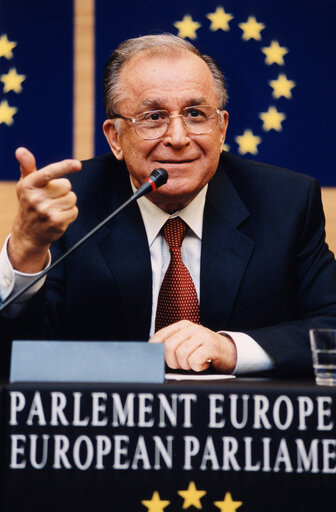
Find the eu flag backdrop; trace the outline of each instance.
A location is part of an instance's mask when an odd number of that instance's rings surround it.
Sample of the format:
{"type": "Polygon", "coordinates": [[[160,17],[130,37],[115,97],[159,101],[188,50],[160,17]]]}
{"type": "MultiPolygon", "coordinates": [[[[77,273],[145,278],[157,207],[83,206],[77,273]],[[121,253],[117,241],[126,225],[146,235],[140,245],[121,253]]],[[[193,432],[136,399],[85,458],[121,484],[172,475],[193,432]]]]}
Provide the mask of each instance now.
{"type": "Polygon", "coordinates": [[[16,147],[23,145],[31,149],[37,158],[38,165],[42,166],[51,161],[61,159],[72,154],[72,114],[73,40],[73,6],[71,1],[63,0],[42,1],[38,0],[0,0],[0,176],[2,180],[18,180],[19,173],[14,154],[16,147]]]}
{"type": "MultiPolygon", "coordinates": [[[[277,0],[270,2],[263,0],[201,0],[173,2],[142,1],[112,2],[108,0],[95,0],[95,98],[94,153],[99,154],[109,151],[101,129],[104,118],[101,82],[105,63],[113,49],[124,39],[141,35],[170,32],[192,41],[201,51],[214,57],[225,75],[229,89],[228,110],[230,114],[227,149],[242,156],[294,169],[317,177],[322,186],[336,186],[336,174],[333,169],[332,149],[335,139],[335,102],[334,97],[335,69],[335,3],[331,0],[307,1],[277,0]]],[[[74,5],[68,0],[46,2],[35,0],[0,0],[0,179],[16,179],[18,173],[13,152],[18,145],[25,145],[36,153],[39,165],[72,155],[73,127],[73,27],[74,5]],[[7,89],[6,82],[19,83],[17,91],[7,89]],[[17,43],[12,49],[6,41],[17,43]],[[6,115],[12,122],[6,124],[6,115]]]]}

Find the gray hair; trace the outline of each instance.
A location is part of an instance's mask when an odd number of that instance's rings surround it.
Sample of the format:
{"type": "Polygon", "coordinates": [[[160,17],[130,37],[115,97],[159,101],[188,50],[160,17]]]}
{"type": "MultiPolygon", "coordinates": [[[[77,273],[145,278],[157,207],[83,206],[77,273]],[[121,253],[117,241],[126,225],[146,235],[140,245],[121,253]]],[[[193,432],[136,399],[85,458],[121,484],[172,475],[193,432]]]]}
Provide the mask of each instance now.
{"type": "Polygon", "coordinates": [[[127,40],[120,44],[110,57],[105,68],[103,81],[104,101],[106,114],[108,118],[112,118],[117,113],[117,105],[124,97],[118,83],[122,67],[132,59],[137,54],[143,51],[150,55],[170,56],[182,51],[188,51],[200,57],[208,66],[214,78],[220,102],[220,108],[224,108],[227,102],[228,97],[226,84],[224,76],[215,62],[210,56],[204,55],[194,46],[189,42],[171,34],[162,34],[160,35],[149,35],[127,40]]]}

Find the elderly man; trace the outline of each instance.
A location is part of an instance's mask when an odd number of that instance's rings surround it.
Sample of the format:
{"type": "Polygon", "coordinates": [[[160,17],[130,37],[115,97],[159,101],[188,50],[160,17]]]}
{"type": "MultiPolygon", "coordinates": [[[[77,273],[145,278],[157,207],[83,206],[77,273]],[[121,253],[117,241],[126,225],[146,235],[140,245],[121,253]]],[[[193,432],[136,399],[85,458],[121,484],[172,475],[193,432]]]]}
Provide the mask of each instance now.
{"type": "Polygon", "coordinates": [[[1,269],[8,285],[0,287],[2,302],[48,264],[50,243],[52,259],[56,259],[104,217],[129,197],[155,168],[164,167],[170,175],[167,184],[130,206],[51,273],[44,284],[40,283],[1,315],[2,341],[18,338],[148,340],[153,343],[164,343],[166,362],[169,368],[202,371],[212,365],[215,370],[238,374],[261,371],[282,375],[303,375],[311,372],[308,330],[313,327],[336,327],[336,264],[324,240],[324,221],[319,189],[315,180],[303,175],[242,159],[222,151],[228,124],[227,95],[223,76],[214,62],[189,43],[171,35],[141,37],[122,43],[108,61],[105,72],[104,87],[107,118],[102,129],[113,153],[82,163],[72,159],[52,164],[37,172],[34,157],[27,149],[19,148],[16,154],[23,175],[18,185],[19,209],[9,240],[1,255],[1,269]]]}

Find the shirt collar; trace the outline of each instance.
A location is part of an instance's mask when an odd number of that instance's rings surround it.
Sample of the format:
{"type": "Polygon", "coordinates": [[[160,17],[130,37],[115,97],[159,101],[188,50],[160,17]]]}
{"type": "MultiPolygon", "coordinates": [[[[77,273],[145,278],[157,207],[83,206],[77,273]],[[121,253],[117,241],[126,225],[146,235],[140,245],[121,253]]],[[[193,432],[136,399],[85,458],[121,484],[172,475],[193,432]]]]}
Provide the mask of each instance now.
{"type": "MultiPolygon", "coordinates": [[[[201,241],[202,237],[203,215],[207,190],[208,185],[205,185],[195,198],[184,208],[171,214],[164,211],[144,196],[137,200],[138,205],[142,216],[146,231],[149,245],[150,247],[158,235],[166,221],[175,217],[180,217],[201,241]]],[[[131,185],[134,193],[136,190],[131,180],[131,185]]]]}

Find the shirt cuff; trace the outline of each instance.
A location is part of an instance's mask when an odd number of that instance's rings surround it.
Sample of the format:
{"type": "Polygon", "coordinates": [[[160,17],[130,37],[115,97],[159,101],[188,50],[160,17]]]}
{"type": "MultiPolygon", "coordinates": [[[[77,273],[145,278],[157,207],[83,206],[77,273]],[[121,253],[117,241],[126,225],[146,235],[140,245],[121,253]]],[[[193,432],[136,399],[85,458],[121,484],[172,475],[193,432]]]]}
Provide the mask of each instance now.
{"type": "Polygon", "coordinates": [[[229,336],[233,341],[236,347],[237,353],[237,361],[235,369],[232,373],[236,375],[241,375],[243,374],[260,372],[270,370],[274,368],[274,363],[270,355],[251,337],[245,333],[228,331],[219,331],[220,334],[229,336]]]}
{"type": "MultiPolygon", "coordinates": [[[[9,259],[7,250],[8,242],[10,235],[9,235],[6,240],[4,245],[0,253],[0,299],[2,303],[21,290],[38,276],[41,272],[33,274],[27,274],[14,270],[9,259]]],[[[45,282],[46,276],[37,282],[9,307],[7,312],[11,317],[13,313],[19,314],[28,300],[34,295],[35,295],[45,282]]],[[[49,251],[48,256],[48,260],[45,268],[49,267],[51,263],[51,256],[49,251]]]]}

